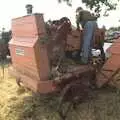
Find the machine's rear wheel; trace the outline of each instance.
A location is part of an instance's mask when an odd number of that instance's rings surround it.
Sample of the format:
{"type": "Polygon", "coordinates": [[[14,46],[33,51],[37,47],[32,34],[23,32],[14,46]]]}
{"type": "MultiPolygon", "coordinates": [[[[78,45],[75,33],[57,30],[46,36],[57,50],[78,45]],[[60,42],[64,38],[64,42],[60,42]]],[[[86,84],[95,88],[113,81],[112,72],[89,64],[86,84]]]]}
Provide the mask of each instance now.
{"type": "Polygon", "coordinates": [[[74,81],[70,83],[65,86],[61,93],[61,97],[59,102],[58,111],[59,114],[64,120],[67,116],[68,112],[69,112],[71,107],[72,107],[76,108],[76,104],[77,105],[83,102],[88,99],[89,99],[91,92],[89,81],[89,77],[84,76],[79,80],[74,80],[74,81]]]}

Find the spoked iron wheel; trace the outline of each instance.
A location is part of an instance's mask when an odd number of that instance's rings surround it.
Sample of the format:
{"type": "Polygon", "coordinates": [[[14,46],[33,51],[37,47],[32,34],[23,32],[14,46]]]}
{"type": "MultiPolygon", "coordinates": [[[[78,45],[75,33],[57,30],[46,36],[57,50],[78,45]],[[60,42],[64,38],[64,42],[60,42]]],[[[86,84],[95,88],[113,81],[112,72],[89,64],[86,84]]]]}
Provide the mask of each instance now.
{"type": "Polygon", "coordinates": [[[85,100],[89,98],[90,89],[88,85],[85,83],[83,82],[90,80],[88,79],[85,80],[84,76],[83,78],[80,79],[82,80],[77,80],[68,84],[68,86],[67,84],[63,90],[62,89],[61,95],[60,102],[59,100],[58,112],[62,120],[66,120],[66,118],[68,114],[68,113],[71,109],[72,107],[75,108],[76,108],[76,105],[81,103],[85,101],[85,100]]]}

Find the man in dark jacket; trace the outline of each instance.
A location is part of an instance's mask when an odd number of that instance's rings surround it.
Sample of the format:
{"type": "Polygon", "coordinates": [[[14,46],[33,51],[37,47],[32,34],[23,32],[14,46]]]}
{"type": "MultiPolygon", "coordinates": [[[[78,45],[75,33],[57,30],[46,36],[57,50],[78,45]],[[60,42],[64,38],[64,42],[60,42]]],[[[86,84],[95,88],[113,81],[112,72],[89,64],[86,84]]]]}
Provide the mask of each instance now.
{"type": "Polygon", "coordinates": [[[77,29],[80,30],[80,25],[79,27],[80,23],[83,30],[84,30],[83,35],[82,47],[81,58],[81,63],[86,64],[88,64],[91,57],[91,52],[92,48],[93,38],[95,31],[97,27],[97,23],[96,20],[97,22],[97,17],[90,13],[89,11],[85,10],[84,10],[80,7],[76,9],[76,19],[77,29]]]}

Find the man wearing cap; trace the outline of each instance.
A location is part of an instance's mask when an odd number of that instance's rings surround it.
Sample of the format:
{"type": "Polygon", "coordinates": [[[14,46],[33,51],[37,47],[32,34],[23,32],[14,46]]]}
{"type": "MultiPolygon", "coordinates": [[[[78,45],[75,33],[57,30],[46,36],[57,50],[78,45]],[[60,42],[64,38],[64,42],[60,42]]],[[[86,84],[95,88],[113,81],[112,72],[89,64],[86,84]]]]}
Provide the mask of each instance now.
{"type": "Polygon", "coordinates": [[[84,30],[83,35],[82,47],[81,52],[81,63],[84,64],[88,64],[91,57],[91,53],[93,38],[93,36],[97,27],[97,23],[96,20],[97,22],[97,17],[89,12],[89,11],[82,9],[84,8],[78,7],[76,10],[76,18],[77,30],[80,30],[80,23],[83,30],[84,30]]]}

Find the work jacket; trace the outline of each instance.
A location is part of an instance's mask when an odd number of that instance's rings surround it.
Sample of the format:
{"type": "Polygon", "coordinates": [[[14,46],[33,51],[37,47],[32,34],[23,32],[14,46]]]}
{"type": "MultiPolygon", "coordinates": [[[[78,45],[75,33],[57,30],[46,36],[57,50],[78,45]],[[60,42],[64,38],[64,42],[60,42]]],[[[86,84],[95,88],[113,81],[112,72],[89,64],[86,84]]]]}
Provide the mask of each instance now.
{"type": "Polygon", "coordinates": [[[96,21],[97,19],[97,17],[91,14],[89,11],[85,10],[81,10],[78,14],[77,16],[76,14],[76,20],[77,28],[79,28],[79,24],[81,24],[84,29],[85,22],[86,23],[88,21],[96,21]]]}

